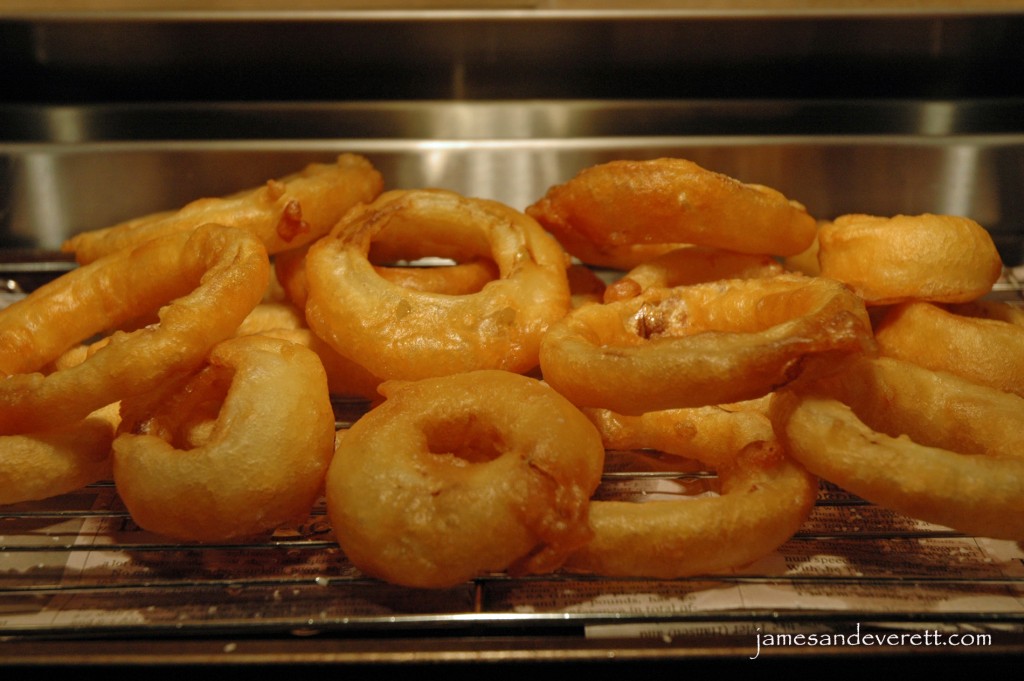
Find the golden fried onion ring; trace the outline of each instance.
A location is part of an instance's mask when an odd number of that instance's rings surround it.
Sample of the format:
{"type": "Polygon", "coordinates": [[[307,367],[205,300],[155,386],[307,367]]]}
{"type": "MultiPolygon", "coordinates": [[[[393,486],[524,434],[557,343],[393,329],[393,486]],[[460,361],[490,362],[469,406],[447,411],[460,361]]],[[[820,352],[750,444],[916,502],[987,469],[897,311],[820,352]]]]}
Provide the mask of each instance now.
{"type": "Polygon", "coordinates": [[[95,410],[129,396],[154,389],[170,377],[199,367],[214,344],[229,337],[260,301],[271,272],[265,248],[257,238],[239,229],[207,224],[192,232],[173,233],[68,272],[0,312],[0,434],[22,433],[80,420],[95,410]],[[115,333],[106,344],[80,364],[45,374],[38,370],[76,344],[159,307],[159,323],[127,333],[115,333]]]}
{"type": "Polygon", "coordinates": [[[580,410],[596,425],[606,450],[638,450],[649,449],[679,457],[701,461],[715,468],[731,460],[751,442],[774,440],[771,424],[767,416],[769,396],[733,404],[663,410],[634,415],[624,415],[605,409],[584,408],[580,410]]]}
{"type": "Polygon", "coordinates": [[[934,372],[903,360],[857,356],[848,360],[836,371],[812,381],[793,383],[777,393],[769,410],[775,429],[792,454],[812,472],[862,498],[913,517],[979,536],[1017,540],[1024,540],[1024,398],[974,383],[945,372],[934,372]]]}
{"type": "Polygon", "coordinates": [[[488,572],[541,573],[559,568],[566,555],[590,538],[586,509],[603,471],[604,449],[592,424],[567,401],[538,380],[499,370],[483,370],[382,386],[386,400],[360,419],[341,436],[327,479],[327,507],[339,544],[351,561],[365,573],[400,585],[430,588],[453,586],[488,572]]]}
{"type": "Polygon", "coordinates": [[[358,203],[371,201],[382,191],[383,181],[379,172],[364,157],[353,154],[341,154],[334,163],[311,163],[299,172],[267,182],[264,186],[245,190],[228,196],[198,199],[177,210],[147,215],[108,227],[81,233],[70,238],[62,246],[62,250],[73,253],[79,263],[87,263],[119,249],[137,245],[156,236],[178,231],[186,231],[210,222],[246,229],[259,237],[271,254],[300,246],[327,233],[349,208],[358,203]]]}
{"type": "Polygon", "coordinates": [[[559,239],[564,235],[601,245],[668,243],[708,246],[739,252],[785,256],[801,252],[812,243],[817,223],[799,203],[789,200],[776,190],[761,185],[745,184],[724,174],[707,170],[688,160],[662,158],[642,161],[614,161],[586,168],[567,182],[550,188],[544,197],[525,210],[559,239]]]}
{"type": "Polygon", "coordinates": [[[262,335],[285,340],[305,346],[317,354],[327,375],[328,386],[330,394],[344,397],[357,397],[373,401],[381,399],[376,387],[383,381],[363,368],[337,352],[308,328],[302,311],[287,302],[264,302],[257,306],[239,327],[236,336],[253,335],[262,335]]]}
{"type": "Polygon", "coordinates": [[[118,421],[118,405],[114,403],[97,411],[80,421],[32,433],[0,436],[0,505],[39,500],[70,492],[101,480],[109,479],[111,472],[111,447],[118,421]]]}
{"type": "Polygon", "coordinates": [[[261,335],[278,338],[302,345],[313,351],[320,359],[327,376],[329,393],[336,396],[361,398],[372,401],[380,400],[378,388],[382,380],[351,360],[339,354],[331,347],[308,328],[280,328],[262,330],[261,335]]]}
{"type": "Polygon", "coordinates": [[[124,402],[122,432],[114,441],[113,479],[133,519],[144,529],[181,540],[205,542],[224,541],[261,535],[285,524],[306,518],[321,491],[334,448],[335,422],[323,368],[315,354],[298,344],[257,335],[230,339],[217,345],[210,353],[209,363],[175,390],[159,392],[159,402],[147,395],[138,403],[124,402]]]}
{"type": "Polygon", "coordinates": [[[576,232],[568,225],[561,225],[558,232],[553,234],[565,250],[582,264],[608,269],[625,271],[670,251],[687,246],[686,244],[670,243],[656,243],[596,244],[576,232]]]}
{"type": "Polygon", "coordinates": [[[912,362],[930,369],[954,373],[970,380],[1024,396],[1024,320],[1012,323],[1015,310],[1006,303],[998,301],[979,301],[975,303],[944,305],[922,302],[911,302],[891,307],[877,325],[875,333],[880,354],[912,362]]]}
{"type": "Polygon", "coordinates": [[[884,305],[916,300],[953,303],[973,301],[987,294],[1003,272],[1001,258],[988,232],[976,222],[966,217],[930,214],[883,217],[850,213],[822,225],[818,233],[818,257],[821,275],[848,283],[869,305],[884,305]]]}
{"type": "Polygon", "coordinates": [[[652,288],[637,297],[602,305],[587,305],[576,309],[549,330],[541,344],[540,365],[545,380],[577,406],[605,408],[624,414],[743,401],[759,397],[794,378],[804,358],[820,353],[859,351],[872,344],[870,323],[863,302],[843,285],[831,280],[786,274],[764,279],[732,280],[672,288],[652,288]]]}
{"type": "Polygon", "coordinates": [[[530,218],[498,202],[467,198],[445,190],[397,190],[385,193],[374,203],[353,209],[330,234],[311,246],[306,256],[307,298],[306,315],[310,328],[342,354],[384,379],[413,379],[484,368],[524,372],[536,366],[540,339],[551,324],[566,314],[571,302],[566,270],[569,261],[561,247],[530,218]],[[403,228],[408,221],[416,224],[425,238],[442,233],[462,250],[491,258],[498,266],[501,277],[486,284],[480,292],[459,296],[413,291],[386,280],[375,272],[367,256],[374,237],[396,222],[403,228]]]}
{"type": "MultiPolygon", "coordinates": [[[[814,241],[802,252],[783,258],[781,262],[783,267],[786,271],[795,272],[811,276],[820,276],[821,269],[818,257],[819,249],[819,241],[816,233],[814,241]]],[[[828,222],[826,221],[819,221],[818,226],[819,229],[828,222]]]]}
{"type": "Polygon", "coordinates": [[[607,287],[603,298],[606,303],[633,297],[650,288],[657,287],[668,288],[728,279],[772,276],[783,273],[782,265],[771,256],[727,251],[720,249],[694,246],[677,248],[638,265],[607,287]]]}
{"type": "Polygon", "coordinates": [[[802,467],[787,457],[774,439],[749,442],[730,462],[723,462],[718,468],[720,495],[686,500],[658,500],[643,502],[593,500],[590,507],[590,521],[594,536],[588,544],[570,556],[564,566],[565,570],[615,577],[646,577],[669,579],[733,570],[770,554],[791,537],[806,519],[814,504],[818,487],[817,480],[802,467]]]}
{"type": "MultiPolygon", "coordinates": [[[[82,420],[31,433],[0,436],[0,505],[39,500],[70,492],[96,482],[110,479],[112,472],[111,445],[120,420],[119,403],[114,403],[98,410],[82,420]]],[[[109,341],[104,339],[92,345],[78,345],[69,350],[47,367],[48,372],[80,364],[97,348],[109,341]]]]}
{"type": "Polygon", "coordinates": [[[581,264],[571,264],[567,270],[567,275],[573,308],[586,303],[602,303],[607,286],[604,280],[588,266],[581,264]]]}
{"type": "Polygon", "coordinates": [[[235,336],[253,335],[272,330],[283,329],[297,329],[306,327],[304,315],[302,310],[288,302],[264,302],[260,303],[249,313],[236,330],[235,336]]]}

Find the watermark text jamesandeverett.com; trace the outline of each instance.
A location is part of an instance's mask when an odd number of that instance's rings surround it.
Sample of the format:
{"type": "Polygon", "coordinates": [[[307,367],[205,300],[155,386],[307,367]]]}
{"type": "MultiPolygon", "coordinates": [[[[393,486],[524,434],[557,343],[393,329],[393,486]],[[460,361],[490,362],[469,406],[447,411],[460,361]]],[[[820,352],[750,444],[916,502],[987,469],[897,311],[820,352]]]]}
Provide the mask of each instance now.
{"type": "Polygon", "coordinates": [[[910,647],[955,647],[988,646],[993,644],[991,634],[965,633],[946,633],[935,630],[926,630],[915,632],[861,632],[861,626],[859,622],[851,633],[761,633],[760,627],[756,631],[756,649],[750,659],[758,659],[763,649],[789,647],[813,647],[817,646],[832,647],[842,646],[855,647],[883,647],[887,646],[910,647]]]}

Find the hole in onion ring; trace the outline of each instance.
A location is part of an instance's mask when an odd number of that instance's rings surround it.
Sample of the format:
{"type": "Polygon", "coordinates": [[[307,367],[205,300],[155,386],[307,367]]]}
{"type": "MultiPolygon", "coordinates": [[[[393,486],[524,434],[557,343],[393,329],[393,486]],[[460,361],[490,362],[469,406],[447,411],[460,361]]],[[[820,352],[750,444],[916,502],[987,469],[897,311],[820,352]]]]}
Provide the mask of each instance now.
{"type": "Polygon", "coordinates": [[[482,420],[475,414],[470,413],[462,415],[452,415],[442,420],[430,422],[424,425],[424,433],[426,437],[428,451],[436,456],[452,457],[471,464],[487,462],[498,458],[507,447],[498,429],[492,424],[482,420]]]}

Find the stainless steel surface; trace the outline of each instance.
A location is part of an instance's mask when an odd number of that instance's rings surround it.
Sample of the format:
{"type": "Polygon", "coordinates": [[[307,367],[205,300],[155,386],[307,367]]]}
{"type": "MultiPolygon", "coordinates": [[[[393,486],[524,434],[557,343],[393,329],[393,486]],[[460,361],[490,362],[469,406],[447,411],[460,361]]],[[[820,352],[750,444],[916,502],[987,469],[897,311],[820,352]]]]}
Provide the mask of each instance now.
{"type": "Polygon", "coordinates": [[[725,136],[756,137],[866,135],[942,137],[952,135],[1018,133],[1024,113],[1024,96],[980,99],[834,99],[624,100],[619,99],[462,101],[439,100],[399,101],[122,102],[59,104],[0,104],[0,142],[70,144],[113,142],[372,139],[381,140],[507,140],[645,137],[725,136]]]}
{"type": "Polygon", "coordinates": [[[991,230],[1009,266],[1023,263],[1024,202],[1018,188],[1024,184],[1024,132],[1014,129],[1024,109],[1024,99],[953,102],[630,102],[574,101],[479,103],[427,102],[339,104],[129,105],[42,107],[0,106],[0,120],[13,121],[0,143],[0,249],[56,250],[68,235],[157,210],[173,208],[200,196],[224,194],[348,150],[368,155],[393,187],[441,186],[500,200],[521,209],[583,167],[615,158],[681,156],[740,179],[776,187],[823,219],[850,211],[882,214],[935,212],[968,215],[991,230]]]}

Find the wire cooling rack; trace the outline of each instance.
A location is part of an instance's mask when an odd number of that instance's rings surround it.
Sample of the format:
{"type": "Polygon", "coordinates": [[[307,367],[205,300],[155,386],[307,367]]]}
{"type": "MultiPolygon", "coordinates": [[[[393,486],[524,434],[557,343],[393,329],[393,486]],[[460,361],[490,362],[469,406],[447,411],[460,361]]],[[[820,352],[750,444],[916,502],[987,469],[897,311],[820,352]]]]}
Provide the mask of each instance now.
{"type": "MultiPolygon", "coordinates": [[[[768,633],[843,636],[870,631],[892,633],[935,632],[935,636],[958,636],[993,650],[1024,647],[1024,549],[1014,543],[971,537],[894,514],[823,483],[816,506],[803,528],[774,555],[736,572],[676,580],[612,579],[566,574],[514,578],[497,573],[451,589],[420,591],[367,579],[350,565],[335,543],[321,503],[305,521],[257,542],[219,545],[180,544],[136,528],[111,483],[100,483],[54,499],[0,508],[0,625],[6,644],[37,645],[45,641],[78,641],[79,656],[99,642],[172,640],[197,645],[226,636],[242,642],[282,638],[311,644],[346,641],[352,655],[397,656],[440,646],[438,652],[482,655],[515,648],[532,649],[540,637],[561,643],[554,655],[576,655],[611,645],[644,650],[655,641],[662,656],[702,650],[726,655],[768,633]],[[394,645],[381,651],[372,642],[384,636],[394,645]]],[[[714,488],[714,474],[666,462],[658,452],[611,452],[600,494],[698,497],[714,488]]],[[[363,405],[338,403],[339,427],[345,428],[363,405]]]]}

